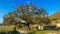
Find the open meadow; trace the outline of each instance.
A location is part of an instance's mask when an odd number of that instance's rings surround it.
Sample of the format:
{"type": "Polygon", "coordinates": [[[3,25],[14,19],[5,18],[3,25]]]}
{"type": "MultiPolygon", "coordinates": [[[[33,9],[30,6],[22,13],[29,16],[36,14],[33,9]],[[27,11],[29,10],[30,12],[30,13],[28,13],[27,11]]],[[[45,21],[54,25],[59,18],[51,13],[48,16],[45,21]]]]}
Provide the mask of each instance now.
{"type": "Polygon", "coordinates": [[[0,26],[0,32],[5,31],[12,31],[14,27],[14,25],[10,25],[12,26],[0,26]]]}

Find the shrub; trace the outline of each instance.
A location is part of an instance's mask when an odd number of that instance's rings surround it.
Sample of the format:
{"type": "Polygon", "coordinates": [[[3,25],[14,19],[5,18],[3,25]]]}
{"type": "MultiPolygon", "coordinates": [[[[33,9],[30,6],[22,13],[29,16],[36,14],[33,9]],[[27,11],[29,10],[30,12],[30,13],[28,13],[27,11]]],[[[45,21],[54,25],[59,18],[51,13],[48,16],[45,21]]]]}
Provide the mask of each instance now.
{"type": "Polygon", "coordinates": [[[19,24],[17,24],[16,26],[17,28],[21,28],[23,27],[19,24]]]}
{"type": "Polygon", "coordinates": [[[60,30],[60,28],[55,28],[55,30],[58,30],[56,31],[60,30]]]}

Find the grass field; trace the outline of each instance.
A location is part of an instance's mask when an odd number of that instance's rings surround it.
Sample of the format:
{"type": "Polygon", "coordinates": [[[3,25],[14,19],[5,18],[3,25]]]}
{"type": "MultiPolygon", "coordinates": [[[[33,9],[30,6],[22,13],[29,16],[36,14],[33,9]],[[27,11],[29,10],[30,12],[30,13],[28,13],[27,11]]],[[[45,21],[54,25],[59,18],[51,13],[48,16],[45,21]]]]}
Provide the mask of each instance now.
{"type": "Polygon", "coordinates": [[[40,31],[36,31],[35,34],[60,34],[60,31],[52,30],[44,30],[40,31]]]}
{"type": "Polygon", "coordinates": [[[10,25],[12,26],[0,26],[0,32],[3,31],[12,31],[14,27],[14,25],[10,25]]]}
{"type": "Polygon", "coordinates": [[[57,19],[59,20],[55,20],[58,22],[60,22],[60,19],[57,19]]]}
{"type": "MultiPolygon", "coordinates": [[[[33,30],[35,31],[32,30],[28,33],[31,34],[60,34],[60,30],[33,30]]],[[[12,31],[12,33],[13,33],[12,29],[13,31],[14,25],[10,25],[12,26],[0,26],[0,32],[8,31],[12,31]]],[[[15,33],[15,32],[14,31],[14,33],[15,33]]]]}

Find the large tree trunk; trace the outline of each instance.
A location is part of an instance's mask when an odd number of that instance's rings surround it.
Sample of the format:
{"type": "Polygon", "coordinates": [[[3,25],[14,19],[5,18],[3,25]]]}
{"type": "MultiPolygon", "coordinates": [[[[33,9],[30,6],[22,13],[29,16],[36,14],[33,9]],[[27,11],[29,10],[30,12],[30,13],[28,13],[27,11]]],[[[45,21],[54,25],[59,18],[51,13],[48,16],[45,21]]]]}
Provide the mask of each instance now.
{"type": "Polygon", "coordinates": [[[30,26],[28,22],[27,25],[27,30],[30,30],[30,26]]]}
{"type": "Polygon", "coordinates": [[[15,23],[14,31],[16,31],[16,25],[15,23]]]}
{"type": "Polygon", "coordinates": [[[16,31],[16,25],[14,28],[14,31],[16,31]]]}

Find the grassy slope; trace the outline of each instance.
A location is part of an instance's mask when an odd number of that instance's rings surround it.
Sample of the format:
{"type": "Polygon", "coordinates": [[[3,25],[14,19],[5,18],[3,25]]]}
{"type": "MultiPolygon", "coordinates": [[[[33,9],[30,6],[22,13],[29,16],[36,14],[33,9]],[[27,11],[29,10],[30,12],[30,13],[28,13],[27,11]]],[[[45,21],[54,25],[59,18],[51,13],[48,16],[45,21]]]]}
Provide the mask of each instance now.
{"type": "Polygon", "coordinates": [[[52,18],[56,18],[60,19],[60,11],[58,11],[53,14],[48,17],[52,18]]]}
{"type": "Polygon", "coordinates": [[[57,20],[55,21],[60,22],[60,10],[58,11],[48,17],[52,19],[58,18],[57,19],[57,20]]]}

